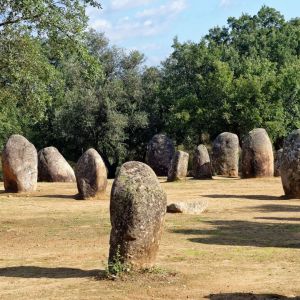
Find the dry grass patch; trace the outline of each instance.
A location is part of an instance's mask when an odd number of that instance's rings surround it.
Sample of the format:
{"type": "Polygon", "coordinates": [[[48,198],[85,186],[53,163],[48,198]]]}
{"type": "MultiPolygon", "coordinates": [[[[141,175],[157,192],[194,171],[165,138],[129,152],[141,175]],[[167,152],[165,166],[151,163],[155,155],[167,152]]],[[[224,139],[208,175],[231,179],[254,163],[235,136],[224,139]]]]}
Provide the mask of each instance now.
{"type": "Polygon", "coordinates": [[[165,228],[157,261],[157,268],[149,272],[130,274],[116,280],[107,280],[104,275],[107,264],[110,225],[109,216],[109,197],[111,181],[104,201],[80,201],[73,199],[76,192],[75,184],[42,183],[38,187],[38,191],[32,195],[16,195],[0,194],[0,241],[1,245],[0,268],[0,299],[181,299],[296,299],[300,294],[300,200],[286,200],[281,197],[283,193],[279,178],[248,180],[231,180],[224,178],[203,181],[189,180],[182,182],[166,183],[165,178],[161,178],[162,185],[168,195],[168,202],[207,200],[209,204],[208,210],[201,215],[187,215],[167,214],[165,228]],[[274,294],[283,298],[276,298],[268,294],[274,294]]]}

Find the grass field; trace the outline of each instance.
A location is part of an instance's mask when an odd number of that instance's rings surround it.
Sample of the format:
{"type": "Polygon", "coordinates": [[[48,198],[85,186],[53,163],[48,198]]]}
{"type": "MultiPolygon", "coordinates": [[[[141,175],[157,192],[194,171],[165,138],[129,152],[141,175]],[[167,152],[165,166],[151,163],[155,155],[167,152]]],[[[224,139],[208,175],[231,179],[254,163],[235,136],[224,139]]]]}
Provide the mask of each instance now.
{"type": "Polygon", "coordinates": [[[170,299],[296,299],[300,294],[300,200],[286,200],[280,197],[283,193],[279,178],[242,180],[234,180],[218,178],[214,180],[198,181],[190,179],[179,183],[167,183],[161,178],[162,185],[168,195],[168,202],[177,201],[195,201],[205,198],[209,204],[208,210],[200,215],[167,215],[159,253],[157,260],[157,268],[152,272],[144,274],[137,274],[113,281],[101,277],[106,267],[110,227],[109,214],[109,196],[111,181],[107,193],[107,199],[102,201],[76,201],[73,197],[76,192],[76,184],[40,183],[37,192],[32,195],[16,195],[1,193],[0,198],[0,254],[0,299],[170,299]],[[277,294],[277,296],[262,296],[265,294],[277,294]]]}

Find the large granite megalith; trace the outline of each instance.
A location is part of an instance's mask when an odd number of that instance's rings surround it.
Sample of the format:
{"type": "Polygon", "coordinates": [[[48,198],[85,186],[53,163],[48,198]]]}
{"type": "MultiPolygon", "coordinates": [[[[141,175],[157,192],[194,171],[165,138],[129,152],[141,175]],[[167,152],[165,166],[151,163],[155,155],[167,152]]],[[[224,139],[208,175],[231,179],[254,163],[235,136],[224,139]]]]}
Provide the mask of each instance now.
{"type": "Polygon", "coordinates": [[[237,135],[229,132],[220,133],[216,138],[213,143],[212,154],[213,169],[215,174],[224,176],[233,177],[238,177],[238,173],[239,151],[239,140],[237,135]]]}
{"type": "Polygon", "coordinates": [[[99,153],[94,149],[88,149],[80,158],[77,163],[75,170],[77,185],[79,193],[78,198],[82,199],[97,198],[102,198],[105,193],[107,184],[107,172],[106,167],[99,153]]]}
{"type": "Polygon", "coordinates": [[[168,173],[168,177],[167,180],[171,182],[171,181],[175,181],[185,179],[187,175],[188,168],[189,154],[183,151],[176,151],[172,159],[168,173]]]}
{"type": "Polygon", "coordinates": [[[268,177],[272,177],[274,174],[274,158],[272,146],[270,139],[265,129],[261,128],[257,128],[249,132],[243,141],[242,148],[242,177],[245,178],[268,177]]]}
{"type": "Polygon", "coordinates": [[[296,129],[285,139],[281,159],[281,163],[280,170],[282,183],[284,191],[286,196],[296,198],[300,198],[300,129],[296,129]]]}
{"type": "Polygon", "coordinates": [[[212,177],[212,170],[211,163],[208,151],[205,145],[201,144],[196,148],[196,149],[194,153],[193,162],[193,175],[195,179],[211,179],[212,177]]]}
{"type": "Polygon", "coordinates": [[[51,146],[44,148],[38,152],[38,181],[55,182],[75,182],[75,174],[73,169],[61,154],[56,148],[51,146]]]}
{"type": "Polygon", "coordinates": [[[156,134],[151,140],[147,146],[146,159],[146,163],[153,169],[157,176],[167,176],[171,161],[175,152],[174,144],[173,144],[172,140],[168,138],[165,134],[156,134]]]}
{"type": "Polygon", "coordinates": [[[4,186],[6,192],[28,192],[35,191],[37,186],[37,152],[35,147],[24,137],[20,135],[12,135],[8,140],[6,144],[2,153],[2,163],[4,186]]]}
{"type": "Polygon", "coordinates": [[[147,268],[153,266],[158,251],[160,238],[162,231],[167,202],[166,194],[163,190],[155,174],[151,168],[142,162],[131,161],[122,165],[114,181],[111,193],[110,210],[111,223],[112,227],[110,237],[109,264],[110,266],[116,262],[117,257],[123,263],[134,269],[147,268]]]}

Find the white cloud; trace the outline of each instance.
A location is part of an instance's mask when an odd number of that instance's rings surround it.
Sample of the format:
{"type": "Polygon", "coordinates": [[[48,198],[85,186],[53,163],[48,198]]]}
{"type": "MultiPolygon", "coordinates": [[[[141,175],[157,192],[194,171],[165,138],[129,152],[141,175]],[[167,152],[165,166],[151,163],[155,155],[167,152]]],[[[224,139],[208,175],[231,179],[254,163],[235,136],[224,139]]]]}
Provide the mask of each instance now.
{"type": "Polygon", "coordinates": [[[177,0],[173,1],[169,1],[167,4],[154,8],[146,9],[142,11],[137,13],[137,17],[148,17],[165,15],[169,14],[172,15],[177,14],[184,10],[186,7],[186,0],[177,0]]]}
{"type": "MultiPolygon", "coordinates": [[[[137,37],[145,37],[154,36],[166,30],[178,14],[186,8],[186,0],[169,0],[166,4],[144,10],[139,12],[133,16],[124,16],[113,22],[103,18],[97,18],[94,14],[90,23],[91,27],[99,31],[105,32],[106,36],[114,43],[137,37]]],[[[125,2],[129,5],[131,3],[145,3],[151,1],[145,0],[138,0],[134,1],[130,0],[114,0],[112,4],[120,8],[125,2]]]]}
{"type": "Polygon", "coordinates": [[[140,6],[143,5],[149,4],[152,1],[150,0],[112,0],[111,3],[111,8],[114,10],[118,10],[127,9],[140,6]]]}

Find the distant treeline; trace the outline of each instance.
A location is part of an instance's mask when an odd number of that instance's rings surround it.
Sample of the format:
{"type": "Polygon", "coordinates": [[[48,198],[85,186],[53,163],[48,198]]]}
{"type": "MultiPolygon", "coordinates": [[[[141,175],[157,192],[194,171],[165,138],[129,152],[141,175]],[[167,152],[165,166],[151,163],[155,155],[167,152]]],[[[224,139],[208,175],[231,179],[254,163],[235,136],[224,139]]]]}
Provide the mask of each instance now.
{"type": "Polygon", "coordinates": [[[144,55],[137,51],[127,52],[110,44],[103,34],[87,29],[87,20],[83,5],[98,5],[97,1],[63,1],[63,10],[53,1],[38,0],[16,4],[12,1],[5,1],[0,6],[0,148],[12,133],[24,134],[38,149],[51,145],[55,146],[70,160],[76,161],[87,148],[92,147],[98,150],[112,175],[121,163],[127,160],[144,160],[146,146],[152,135],[164,131],[179,145],[187,150],[193,149],[200,142],[208,143],[220,133],[226,131],[236,133],[241,139],[246,132],[256,127],[264,127],[278,148],[287,133],[300,126],[300,18],[288,21],[275,9],[263,6],[254,17],[246,14],[238,18],[229,18],[227,27],[214,27],[197,43],[191,42],[181,43],[175,38],[171,55],[158,67],[144,67],[144,55]]]}

